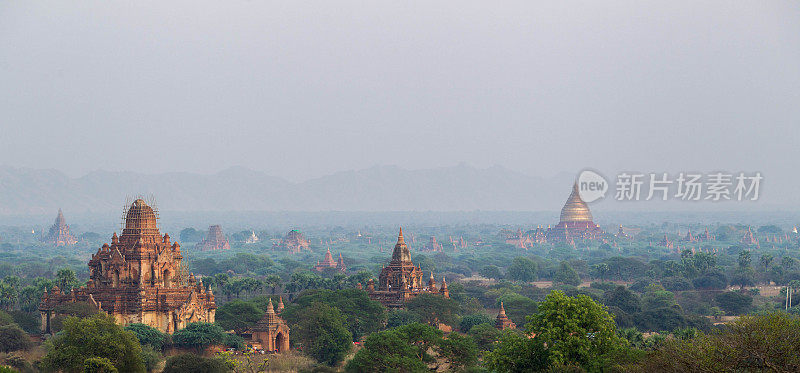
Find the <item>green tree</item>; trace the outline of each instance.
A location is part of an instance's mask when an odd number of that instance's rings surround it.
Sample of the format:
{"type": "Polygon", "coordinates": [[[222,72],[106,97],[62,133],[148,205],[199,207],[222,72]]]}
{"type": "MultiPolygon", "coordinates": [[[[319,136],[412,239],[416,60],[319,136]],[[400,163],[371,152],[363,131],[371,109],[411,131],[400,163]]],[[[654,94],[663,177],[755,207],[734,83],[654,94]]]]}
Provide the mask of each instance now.
{"type": "Polygon", "coordinates": [[[442,343],[442,332],[425,324],[415,323],[372,334],[368,336],[363,346],[345,366],[345,372],[429,372],[428,365],[436,361],[435,356],[430,353],[442,343]]]}
{"type": "Polygon", "coordinates": [[[361,336],[383,329],[386,318],[386,309],[378,302],[370,299],[366,291],[357,289],[344,289],[342,290],[309,290],[304,292],[285,308],[281,315],[290,324],[297,324],[303,316],[303,310],[315,302],[320,302],[337,308],[346,319],[346,326],[351,333],[354,341],[360,340],[361,336]]]}
{"type": "Polygon", "coordinates": [[[617,336],[613,319],[604,307],[585,295],[570,297],[559,291],[552,291],[539,306],[538,312],[528,318],[529,323],[525,325],[526,331],[535,335],[534,340],[547,346],[548,360],[551,364],[558,366],[578,365],[586,369],[596,369],[606,364],[609,356],[620,348],[623,342],[617,336]]]}
{"type": "Polygon", "coordinates": [[[116,373],[119,371],[108,358],[100,357],[89,357],[84,362],[84,373],[116,373]]]}
{"type": "Polygon", "coordinates": [[[486,315],[482,313],[478,314],[463,316],[459,324],[459,330],[465,333],[469,332],[475,325],[484,324],[490,324],[494,321],[486,315]]]}
{"type": "Polygon", "coordinates": [[[744,250],[739,253],[738,259],[738,263],[740,268],[745,268],[750,267],[751,261],[751,252],[748,250],[744,250]]]}
{"type": "Polygon", "coordinates": [[[69,268],[64,268],[59,270],[58,271],[56,277],[56,285],[60,288],[62,292],[68,292],[72,289],[81,286],[73,270],[69,268]]]}
{"type": "Polygon", "coordinates": [[[173,334],[173,343],[178,346],[194,348],[199,352],[211,345],[222,345],[226,339],[226,334],[222,328],[214,324],[203,322],[189,323],[185,328],[177,331],[173,334]]]}
{"type": "Polygon", "coordinates": [[[141,355],[142,351],[137,339],[133,333],[126,331],[120,326],[116,324],[113,317],[102,314],[97,314],[91,317],[82,319],[71,317],[65,320],[63,330],[45,343],[47,353],[42,360],[41,366],[46,370],[59,370],[67,372],[83,372],[86,359],[96,357],[109,359],[118,370],[126,372],[144,372],[145,370],[141,355]]]}
{"type": "Polygon", "coordinates": [[[719,331],[711,334],[700,334],[690,339],[675,338],[664,341],[661,347],[652,351],[634,367],[627,367],[629,371],[656,372],[790,372],[800,371],[800,356],[795,352],[800,350],[800,336],[796,332],[800,327],[800,318],[784,313],[772,313],[764,315],[743,316],[719,331]]]}
{"type": "Polygon", "coordinates": [[[456,333],[450,333],[447,337],[440,341],[437,351],[440,356],[448,366],[450,371],[459,371],[476,365],[478,361],[478,347],[473,338],[456,333]]]}
{"type": "Polygon", "coordinates": [[[419,317],[414,313],[412,313],[405,309],[396,309],[388,311],[387,322],[386,328],[393,328],[419,322],[421,321],[419,317]]]}
{"type": "Polygon", "coordinates": [[[613,306],[617,307],[629,314],[635,313],[641,311],[641,304],[638,296],[624,286],[619,285],[614,290],[604,293],[605,304],[610,307],[613,306]]]}
{"type": "Polygon", "coordinates": [[[132,323],[125,326],[124,329],[133,333],[142,346],[147,345],[156,350],[161,350],[168,341],[168,335],[153,327],[140,323],[132,323]]]}
{"type": "Polygon", "coordinates": [[[788,256],[784,256],[781,260],[781,265],[784,270],[788,271],[794,268],[796,264],[797,260],[793,258],[788,256]]]}
{"type": "Polygon", "coordinates": [[[718,294],[715,298],[718,305],[729,314],[736,315],[746,312],[752,304],[753,300],[752,296],[737,292],[730,291],[718,294]]]}
{"type": "Polygon", "coordinates": [[[434,326],[439,323],[443,323],[447,325],[454,325],[457,319],[457,314],[459,307],[457,303],[452,299],[433,294],[424,293],[417,296],[411,300],[406,302],[405,306],[408,311],[418,316],[422,322],[434,326]]]}
{"type": "Polygon", "coordinates": [[[345,325],[345,319],[337,308],[319,302],[315,302],[303,310],[303,316],[292,330],[292,339],[299,344],[306,353],[320,362],[328,365],[334,366],[341,362],[352,347],[352,335],[345,325]]]}
{"type": "Polygon", "coordinates": [[[28,349],[33,345],[28,335],[20,328],[14,324],[8,325],[0,326],[0,351],[7,353],[13,351],[24,350],[28,349]]]}
{"type": "Polygon", "coordinates": [[[592,276],[596,277],[594,278],[599,278],[604,283],[607,277],[610,272],[610,267],[605,263],[600,263],[592,266],[591,269],[592,276]]]}
{"type": "Polygon", "coordinates": [[[231,369],[222,359],[216,358],[208,358],[194,354],[188,353],[184,354],[176,355],[167,359],[164,369],[162,373],[184,373],[188,372],[209,373],[228,373],[231,369]]]}
{"type": "Polygon", "coordinates": [[[491,279],[500,279],[502,276],[500,269],[500,268],[494,265],[489,265],[482,267],[479,272],[481,276],[491,279]]]}
{"type": "Polygon", "coordinates": [[[761,255],[760,262],[763,267],[765,272],[769,269],[769,265],[770,265],[774,258],[772,254],[766,253],[761,255]]]}
{"type": "Polygon", "coordinates": [[[537,263],[530,259],[522,257],[516,257],[507,270],[507,274],[510,279],[516,281],[528,282],[536,280],[537,263]]]}
{"type": "Polygon", "coordinates": [[[503,333],[503,332],[497,329],[494,325],[488,324],[478,324],[471,328],[468,333],[475,341],[481,351],[486,351],[490,350],[492,345],[499,340],[503,333]]]}
{"type": "Polygon", "coordinates": [[[546,370],[550,364],[547,351],[541,340],[534,338],[529,338],[520,334],[507,331],[496,345],[495,349],[487,353],[484,358],[485,364],[490,371],[508,373],[520,373],[541,371],[546,370]]]}
{"type": "Polygon", "coordinates": [[[236,299],[218,308],[215,317],[215,323],[225,330],[231,330],[240,331],[245,329],[254,325],[264,316],[265,312],[253,303],[251,302],[236,299]]]}
{"type": "Polygon", "coordinates": [[[554,283],[560,283],[569,285],[576,286],[580,285],[581,281],[580,277],[574,269],[566,262],[561,262],[557,270],[554,275],[553,280],[554,283]]]}

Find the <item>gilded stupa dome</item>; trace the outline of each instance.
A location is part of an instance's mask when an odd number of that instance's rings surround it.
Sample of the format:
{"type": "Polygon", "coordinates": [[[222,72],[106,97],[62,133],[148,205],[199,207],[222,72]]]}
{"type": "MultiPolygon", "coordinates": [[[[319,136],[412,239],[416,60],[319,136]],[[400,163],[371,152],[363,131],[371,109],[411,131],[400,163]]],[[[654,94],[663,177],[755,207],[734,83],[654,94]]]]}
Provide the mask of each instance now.
{"type": "Polygon", "coordinates": [[[593,220],[591,213],[587,205],[580,197],[577,183],[574,184],[572,192],[561,211],[560,220],[562,222],[584,222],[593,220]]]}

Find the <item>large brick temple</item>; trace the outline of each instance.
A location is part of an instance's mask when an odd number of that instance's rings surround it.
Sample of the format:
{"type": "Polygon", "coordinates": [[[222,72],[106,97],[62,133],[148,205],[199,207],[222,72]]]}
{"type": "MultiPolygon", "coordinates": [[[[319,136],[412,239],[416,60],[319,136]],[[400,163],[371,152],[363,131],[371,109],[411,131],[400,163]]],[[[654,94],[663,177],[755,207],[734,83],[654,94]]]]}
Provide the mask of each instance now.
{"type": "Polygon", "coordinates": [[[449,299],[449,292],[445,278],[442,281],[441,288],[438,290],[432,273],[427,284],[422,280],[423,274],[421,269],[412,262],[410,252],[404,240],[402,228],[399,233],[398,240],[394,248],[392,258],[388,265],[383,268],[379,276],[379,283],[377,291],[371,278],[367,290],[371,299],[381,302],[385,307],[396,308],[402,307],[406,301],[424,293],[437,294],[449,299]]]}
{"type": "Polygon", "coordinates": [[[100,310],[113,316],[119,324],[143,323],[170,334],[192,322],[214,322],[216,308],[214,296],[210,290],[204,290],[201,281],[197,281],[193,275],[185,276],[181,270],[181,246],[176,242],[171,242],[168,234],[161,235],[157,226],[157,212],[141,199],[136,199],[125,211],[124,229],[119,237],[114,232],[110,245],[106,243],[94,254],[89,262],[90,279],[85,286],[77,289],[60,289],[56,287],[45,292],[39,307],[42,319],[41,327],[43,333],[50,333],[50,320],[57,315],[59,306],[73,302],[88,302],[100,310]]]}

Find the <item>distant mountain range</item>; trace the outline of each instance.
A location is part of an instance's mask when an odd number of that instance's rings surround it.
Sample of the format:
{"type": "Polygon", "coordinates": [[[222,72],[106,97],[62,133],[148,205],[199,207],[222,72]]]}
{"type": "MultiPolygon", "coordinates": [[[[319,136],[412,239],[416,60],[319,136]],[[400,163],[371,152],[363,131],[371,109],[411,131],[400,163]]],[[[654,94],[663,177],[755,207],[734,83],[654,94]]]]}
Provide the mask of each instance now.
{"type": "Polygon", "coordinates": [[[298,183],[239,167],[232,168],[210,175],[185,173],[143,174],[132,172],[95,171],[79,178],[72,178],[59,171],[6,167],[0,167],[0,215],[54,214],[59,207],[72,213],[121,211],[126,198],[138,195],[153,195],[161,210],[176,211],[472,211],[476,210],[499,211],[557,211],[567,198],[574,175],[565,173],[549,179],[529,176],[500,167],[478,168],[465,165],[419,170],[408,170],[393,166],[380,166],[354,171],[345,171],[298,183]]]}

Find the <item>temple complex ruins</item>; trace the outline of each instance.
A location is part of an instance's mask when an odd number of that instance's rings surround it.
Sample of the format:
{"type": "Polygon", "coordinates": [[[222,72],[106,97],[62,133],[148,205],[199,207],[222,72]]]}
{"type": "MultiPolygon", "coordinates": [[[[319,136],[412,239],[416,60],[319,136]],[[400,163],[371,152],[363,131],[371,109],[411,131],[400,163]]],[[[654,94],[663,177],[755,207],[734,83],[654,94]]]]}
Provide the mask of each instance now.
{"type": "Polygon", "coordinates": [[[202,241],[197,244],[195,248],[200,251],[221,250],[229,250],[230,246],[228,240],[223,233],[220,225],[210,225],[207,235],[202,241]]]}
{"type": "Polygon", "coordinates": [[[327,251],[322,262],[318,261],[315,267],[314,267],[316,271],[321,272],[328,270],[335,270],[344,273],[346,269],[343,259],[340,253],[339,258],[335,262],[329,248],[327,251]]]}
{"type": "Polygon", "coordinates": [[[291,253],[298,253],[303,251],[310,250],[310,243],[302,233],[297,230],[290,230],[287,234],[280,242],[273,245],[273,248],[279,250],[288,251],[291,253]]]}
{"type": "Polygon", "coordinates": [[[43,237],[42,241],[56,246],[68,246],[77,243],[77,239],[71,234],[69,225],[67,225],[61,209],[59,208],[57,216],[53,225],[51,226],[47,235],[43,237]]]}
{"type": "Polygon", "coordinates": [[[51,319],[56,316],[59,306],[75,302],[87,302],[101,311],[113,316],[119,324],[142,323],[158,329],[163,332],[172,333],[193,322],[214,322],[216,306],[214,296],[210,290],[206,290],[193,274],[186,275],[181,269],[181,246],[176,242],[171,242],[169,234],[161,235],[157,226],[158,212],[141,199],[136,199],[124,212],[124,229],[119,237],[114,232],[110,244],[106,243],[93,255],[88,263],[90,276],[86,285],[77,289],[46,289],[39,307],[42,319],[41,326],[42,333],[51,333],[51,319]]]}
{"type": "Polygon", "coordinates": [[[432,273],[426,285],[423,281],[423,271],[412,262],[410,252],[405,242],[401,227],[391,260],[387,266],[383,268],[379,276],[379,282],[377,290],[373,280],[369,281],[367,288],[370,298],[377,301],[390,308],[401,308],[405,302],[421,294],[438,294],[449,299],[449,292],[445,278],[443,278],[441,287],[437,289],[437,285],[432,273]]]}

